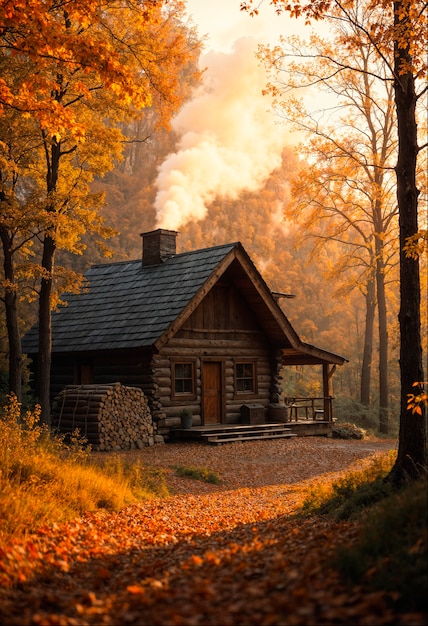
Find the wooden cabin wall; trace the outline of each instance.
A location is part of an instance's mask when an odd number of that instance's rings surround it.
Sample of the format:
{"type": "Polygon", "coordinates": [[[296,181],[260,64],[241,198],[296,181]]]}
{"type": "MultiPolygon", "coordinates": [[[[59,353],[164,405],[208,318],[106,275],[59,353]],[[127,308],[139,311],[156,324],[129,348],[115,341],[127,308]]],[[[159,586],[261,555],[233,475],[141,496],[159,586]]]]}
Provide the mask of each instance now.
{"type": "Polygon", "coordinates": [[[179,413],[182,408],[189,408],[193,415],[193,425],[202,425],[202,367],[204,359],[224,362],[226,406],[226,413],[224,417],[224,423],[232,424],[239,423],[241,415],[241,405],[249,403],[255,403],[263,405],[267,411],[271,397],[272,380],[271,369],[271,355],[265,344],[261,342],[256,345],[253,338],[249,343],[244,340],[223,339],[221,349],[218,345],[218,339],[214,343],[211,339],[203,340],[199,337],[194,340],[175,338],[156,357],[156,380],[159,390],[159,396],[165,416],[158,424],[159,433],[164,434],[163,429],[169,430],[180,425],[179,413]],[[196,365],[196,398],[190,401],[184,398],[180,400],[172,399],[172,360],[188,357],[194,358],[196,365]],[[257,367],[257,393],[243,396],[235,396],[235,359],[255,359],[257,367]]]}
{"type": "Polygon", "coordinates": [[[128,352],[105,355],[55,355],[53,359],[52,376],[52,398],[56,397],[65,386],[77,383],[76,374],[78,363],[87,362],[93,363],[93,384],[110,384],[116,382],[142,389],[148,400],[154,421],[157,421],[159,434],[168,435],[171,428],[180,426],[179,412],[183,408],[190,408],[194,417],[194,426],[202,423],[201,407],[202,399],[202,364],[204,359],[224,362],[224,376],[226,403],[225,423],[239,423],[241,404],[250,403],[262,404],[267,410],[271,396],[272,379],[270,353],[260,333],[222,331],[221,336],[212,330],[207,333],[197,333],[191,340],[187,329],[172,340],[157,354],[153,355],[145,351],[128,352]],[[173,359],[195,358],[196,368],[196,399],[190,403],[185,399],[181,400],[172,399],[172,365],[173,359]],[[246,359],[256,360],[258,384],[257,394],[235,397],[235,375],[234,368],[235,360],[246,359]]]}
{"type": "Polygon", "coordinates": [[[203,424],[202,405],[202,371],[204,359],[223,363],[224,371],[225,411],[223,423],[240,423],[242,404],[254,403],[262,405],[267,410],[272,399],[273,373],[272,369],[274,360],[270,347],[263,332],[244,299],[226,280],[212,288],[203,301],[189,317],[182,327],[155,358],[153,369],[165,418],[158,423],[159,432],[166,434],[168,430],[180,425],[179,413],[182,408],[189,408],[193,415],[193,426],[203,424]],[[173,397],[172,388],[172,369],[174,360],[181,359],[192,358],[196,368],[196,397],[191,400],[173,397]],[[257,382],[257,392],[253,394],[235,394],[235,361],[248,360],[256,362],[257,382]]]}
{"type": "Polygon", "coordinates": [[[74,359],[68,355],[62,358],[58,358],[56,355],[52,355],[51,380],[51,400],[58,396],[61,390],[66,386],[74,383],[74,372],[75,370],[74,359]]]}
{"type": "Polygon", "coordinates": [[[153,414],[159,411],[158,390],[153,380],[151,351],[145,350],[102,352],[82,354],[68,354],[62,355],[54,354],[52,361],[51,384],[51,394],[54,399],[64,387],[71,384],[79,384],[83,382],[78,379],[79,368],[83,365],[90,365],[92,372],[92,379],[84,382],[92,384],[108,384],[119,382],[127,386],[140,388],[145,394],[149,401],[149,405],[153,414]]]}
{"type": "Polygon", "coordinates": [[[195,426],[203,423],[202,406],[202,371],[204,359],[223,363],[224,423],[232,424],[240,421],[242,404],[258,404],[264,407],[267,415],[269,404],[274,401],[277,384],[277,365],[269,342],[247,302],[225,278],[212,289],[189,317],[178,332],[155,355],[149,350],[108,351],[71,355],[53,355],[52,390],[55,396],[68,384],[77,384],[76,373],[82,364],[91,364],[93,384],[110,384],[116,382],[141,388],[147,397],[153,418],[157,423],[159,434],[168,436],[170,429],[180,426],[180,410],[188,407],[192,412],[195,426]],[[172,393],[172,369],[174,360],[192,358],[196,368],[196,386],[194,399],[179,398],[172,393]],[[235,388],[235,362],[249,360],[256,363],[257,389],[254,394],[237,394],[235,388]]]}

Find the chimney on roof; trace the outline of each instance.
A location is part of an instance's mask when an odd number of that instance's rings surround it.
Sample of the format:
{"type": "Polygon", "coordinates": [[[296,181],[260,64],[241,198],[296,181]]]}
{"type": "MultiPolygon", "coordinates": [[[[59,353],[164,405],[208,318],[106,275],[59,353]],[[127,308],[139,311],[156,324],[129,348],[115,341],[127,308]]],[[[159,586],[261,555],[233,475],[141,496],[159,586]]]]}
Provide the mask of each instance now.
{"type": "Polygon", "coordinates": [[[177,231],[162,229],[158,229],[153,231],[142,233],[143,247],[142,262],[144,266],[160,264],[176,254],[176,239],[178,234],[177,231]]]}

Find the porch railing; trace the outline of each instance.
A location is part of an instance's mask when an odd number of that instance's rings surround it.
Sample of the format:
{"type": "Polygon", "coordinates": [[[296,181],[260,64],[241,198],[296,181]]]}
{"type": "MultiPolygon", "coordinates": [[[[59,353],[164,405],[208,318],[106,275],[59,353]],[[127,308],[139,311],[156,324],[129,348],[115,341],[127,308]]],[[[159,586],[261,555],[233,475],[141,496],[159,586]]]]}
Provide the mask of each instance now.
{"type": "Polygon", "coordinates": [[[284,398],[285,404],[289,411],[289,421],[310,420],[322,420],[330,422],[333,421],[332,401],[333,397],[329,396],[327,397],[290,397],[284,398]]]}

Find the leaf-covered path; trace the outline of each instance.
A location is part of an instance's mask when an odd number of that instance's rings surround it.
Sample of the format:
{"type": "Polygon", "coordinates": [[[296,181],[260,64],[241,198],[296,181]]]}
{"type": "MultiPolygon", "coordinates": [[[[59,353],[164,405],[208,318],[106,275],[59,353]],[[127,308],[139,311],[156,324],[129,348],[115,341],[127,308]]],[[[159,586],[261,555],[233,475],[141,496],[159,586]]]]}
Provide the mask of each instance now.
{"type": "MultiPolygon", "coordinates": [[[[394,615],[388,607],[388,599],[381,593],[368,595],[358,588],[348,589],[328,562],[338,543],[350,544],[359,529],[352,523],[332,523],[317,517],[306,519],[296,516],[307,488],[313,477],[281,484],[266,485],[259,475],[260,486],[222,487],[208,485],[208,493],[184,493],[131,506],[115,514],[97,514],[60,527],[42,529],[25,543],[12,545],[2,559],[0,608],[0,623],[4,625],[128,625],[229,625],[396,624],[421,624],[421,615],[394,615]],[[7,587],[13,579],[22,581],[15,590],[7,587]]],[[[309,463],[303,452],[311,447],[314,464],[319,450],[315,442],[298,445],[293,442],[294,449],[301,449],[301,464],[309,463]]],[[[342,446],[335,457],[342,457],[343,469],[356,459],[354,451],[346,461],[342,446]]],[[[372,449],[357,446],[359,461],[374,454],[372,449]]],[[[236,446],[238,457],[258,448],[236,446]]],[[[165,467],[169,468],[171,450],[165,449],[165,467]]],[[[270,453],[283,448],[269,446],[270,453]]],[[[182,480],[182,492],[190,481],[182,480]]],[[[225,457],[235,452],[230,448],[225,457]]]]}

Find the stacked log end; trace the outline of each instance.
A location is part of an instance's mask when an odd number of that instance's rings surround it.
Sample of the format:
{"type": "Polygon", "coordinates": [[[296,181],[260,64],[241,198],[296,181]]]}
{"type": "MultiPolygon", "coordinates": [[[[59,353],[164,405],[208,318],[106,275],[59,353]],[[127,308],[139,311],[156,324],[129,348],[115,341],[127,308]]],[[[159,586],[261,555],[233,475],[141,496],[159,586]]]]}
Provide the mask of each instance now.
{"type": "Polygon", "coordinates": [[[78,429],[80,433],[95,450],[108,451],[141,448],[163,442],[163,437],[157,433],[148,404],[147,399],[142,390],[138,388],[125,386],[120,383],[98,385],[70,385],[64,388],[54,402],[52,420],[54,428],[63,433],[71,433],[78,429]]]}

